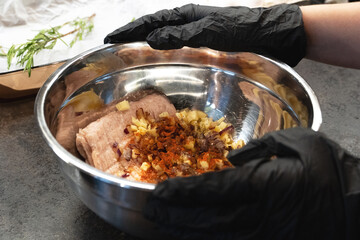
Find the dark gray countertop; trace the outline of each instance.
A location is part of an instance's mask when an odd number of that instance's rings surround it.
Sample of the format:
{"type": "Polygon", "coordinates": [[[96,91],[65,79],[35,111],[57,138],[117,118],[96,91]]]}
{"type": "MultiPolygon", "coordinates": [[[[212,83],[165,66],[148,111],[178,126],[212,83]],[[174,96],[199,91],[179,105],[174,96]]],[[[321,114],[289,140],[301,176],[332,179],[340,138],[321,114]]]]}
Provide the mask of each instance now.
{"type": "MultiPolygon", "coordinates": [[[[54,156],[43,140],[37,127],[33,111],[34,97],[24,99],[12,102],[0,103],[0,233],[1,239],[119,239],[135,239],[116,229],[95,215],[71,192],[59,170],[54,156]]],[[[359,119],[360,111],[360,70],[351,70],[303,60],[295,69],[309,84],[315,92],[319,100],[323,115],[323,123],[320,130],[355,155],[360,156],[360,123],[359,119]]]]}

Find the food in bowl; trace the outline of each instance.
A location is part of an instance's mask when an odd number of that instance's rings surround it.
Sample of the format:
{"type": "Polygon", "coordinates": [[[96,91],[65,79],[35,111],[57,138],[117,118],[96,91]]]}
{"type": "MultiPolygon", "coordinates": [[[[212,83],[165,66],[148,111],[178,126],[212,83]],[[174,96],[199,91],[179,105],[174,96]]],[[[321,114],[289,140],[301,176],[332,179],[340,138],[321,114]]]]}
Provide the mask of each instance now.
{"type": "Polygon", "coordinates": [[[263,133],[285,128],[284,117],[272,113],[272,103],[289,113],[296,122],[300,118],[299,125],[317,130],[321,123],[321,113],[318,102],[314,93],[304,80],[293,70],[281,63],[250,53],[228,53],[221,59],[217,57],[221,52],[205,49],[184,48],[176,50],[154,50],[145,43],[130,43],[116,45],[105,45],[82,54],[67,62],[49,78],[40,90],[35,105],[36,119],[46,143],[57,157],[60,170],[71,188],[81,201],[99,216],[128,234],[144,239],[170,239],[159,233],[155,225],[143,217],[143,208],[151,192],[155,189],[156,185],[137,181],[127,181],[128,178],[116,177],[103,171],[96,169],[84,161],[77,151],[75,140],[80,128],[85,128],[88,124],[105,115],[104,111],[116,111],[115,104],[127,99],[130,103],[137,100],[126,97],[145,88],[153,88],[165,94],[178,109],[188,108],[202,110],[215,120],[224,116],[235,128],[234,139],[243,139],[246,143],[251,139],[261,137],[263,133]],[[94,94],[88,92],[93,98],[93,109],[84,108],[71,100],[92,89],[94,94]],[[127,49],[135,51],[125,57],[122,52],[127,49]],[[242,82],[255,83],[244,89],[242,82]],[[294,104],[300,103],[305,107],[297,108],[294,104]],[[142,57],[150,51],[151,57],[142,57]],[[253,102],[254,97],[259,101],[253,102]],[[90,64],[95,67],[88,68],[90,64]],[[261,95],[256,89],[261,90],[261,95]]]}
{"type": "Polygon", "coordinates": [[[76,136],[76,145],[77,149],[90,165],[108,173],[127,179],[150,183],[157,183],[165,180],[170,177],[182,176],[182,177],[198,175],[210,171],[217,171],[234,166],[225,158],[229,150],[242,147],[244,143],[242,140],[235,142],[232,137],[234,127],[222,118],[214,121],[206,115],[203,111],[186,109],[177,112],[174,106],[164,95],[152,93],[136,101],[122,101],[116,104],[116,110],[109,113],[105,111],[103,116],[80,129],[76,136]]]}

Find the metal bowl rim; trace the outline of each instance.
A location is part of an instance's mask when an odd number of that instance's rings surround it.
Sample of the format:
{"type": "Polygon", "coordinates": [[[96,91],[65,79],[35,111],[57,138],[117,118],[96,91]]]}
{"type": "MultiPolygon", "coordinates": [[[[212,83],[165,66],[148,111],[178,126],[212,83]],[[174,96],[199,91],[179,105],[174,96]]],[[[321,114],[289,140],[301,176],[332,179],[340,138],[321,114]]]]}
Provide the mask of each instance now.
{"type": "MultiPolygon", "coordinates": [[[[130,188],[139,189],[147,191],[151,191],[155,189],[156,184],[146,183],[129,180],[117,177],[97,169],[77,158],[70,153],[57,142],[47,126],[45,118],[44,109],[45,99],[48,92],[54,83],[63,73],[65,69],[66,69],[80,59],[101,50],[111,47],[116,44],[104,44],[84,52],[69,60],[60,67],[48,78],[40,89],[36,97],[34,107],[35,117],[44,139],[49,146],[59,159],[67,164],[74,166],[83,172],[93,177],[101,180],[110,184],[117,185],[123,188],[130,188]]],[[[262,55],[256,54],[257,55],[276,65],[294,76],[301,86],[305,89],[312,104],[313,112],[313,122],[311,128],[315,131],[319,130],[322,120],[321,112],[318,100],[313,91],[304,79],[290,67],[286,64],[272,59],[262,55]]],[[[146,42],[136,42],[134,43],[124,43],[130,47],[149,46],[146,42]]],[[[209,51],[220,52],[215,50],[203,48],[209,51]]]]}

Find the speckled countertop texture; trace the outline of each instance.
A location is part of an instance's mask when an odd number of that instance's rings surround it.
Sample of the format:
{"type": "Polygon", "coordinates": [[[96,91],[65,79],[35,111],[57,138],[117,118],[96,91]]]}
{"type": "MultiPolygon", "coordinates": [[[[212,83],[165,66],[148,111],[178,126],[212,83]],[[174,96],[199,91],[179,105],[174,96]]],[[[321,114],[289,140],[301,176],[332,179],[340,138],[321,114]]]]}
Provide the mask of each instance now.
{"type": "MultiPolygon", "coordinates": [[[[48,240],[57,239],[121,239],[134,240],[135,238],[123,233],[101,219],[87,208],[75,195],[66,184],[53,154],[42,138],[36,123],[33,111],[35,97],[0,103],[0,238],[4,240],[11,239],[44,239],[48,240]]],[[[360,107],[360,70],[354,70],[331,66],[303,59],[295,69],[311,86],[319,100],[323,115],[323,123],[320,130],[355,155],[360,156],[360,123],[359,119],[360,107]]]]}

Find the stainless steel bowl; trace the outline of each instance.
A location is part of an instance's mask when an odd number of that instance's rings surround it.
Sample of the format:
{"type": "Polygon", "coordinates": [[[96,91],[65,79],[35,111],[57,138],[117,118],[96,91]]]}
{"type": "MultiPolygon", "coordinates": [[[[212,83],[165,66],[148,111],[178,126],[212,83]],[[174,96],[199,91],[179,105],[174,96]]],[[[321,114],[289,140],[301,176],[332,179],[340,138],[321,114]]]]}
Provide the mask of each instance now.
{"type": "MultiPolygon", "coordinates": [[[[186,107],[205,111],[210,117],[217,119],[223,116],[235,126],[235,137],[246,142],[253,138],[257,138],[268,132],[295,126],[302,126],[318,130],[322,121],[320,108],[316,96],[308,85],[292,68],[280,62],[253,53],[226,53],[203,48],[196,49],[190,48],[163,51],[151,49],[145,42],[117,45],[104,45],[88,51],[70,60],[50,76],[38,93],[35,105],[36,117],[43,136],[49,146],[54,152],[67,181],[80,198],[91,210],[110,223],[127,233],[143,238],[159,239],[165,237],[158,233],[154,225],[143,217],[141,212],[148,195],[155,188],[154,184],[136,182],[106,174],[85,163],[67,141],[57,141],[61,134],[72,136],[74,129],[69,127],[77,124],[78,112],[65,112],[67,106],[82,93],[92,91],[103,100],[105,104],[109,104],[139,90],[152,89],[164,92],[179,110],[186,107]]],[[[87,101],[80,97],[81,101],[87,101]]]]}

